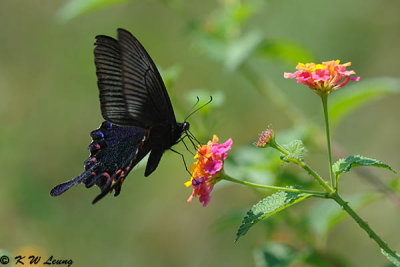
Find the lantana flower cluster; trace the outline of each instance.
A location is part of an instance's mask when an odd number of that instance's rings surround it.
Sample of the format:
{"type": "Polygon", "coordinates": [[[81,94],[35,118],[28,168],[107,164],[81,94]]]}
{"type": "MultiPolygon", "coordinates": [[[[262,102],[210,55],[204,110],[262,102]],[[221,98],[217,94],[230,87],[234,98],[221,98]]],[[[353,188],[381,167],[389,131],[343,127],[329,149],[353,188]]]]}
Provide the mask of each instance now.
{"type": "Polygon", "coordinates": [[[296,77],[297,83],[301,83],[308,86],[313,90],[319,95],[328,94],[335,90],[342,87],[347,84],[350,80],[357,81],[361,80],[359,76],[355,77],[351,75],[357,74],[352,70],[346,70],[347,67],[351,66],[351,62],[340,64],[340,60],[331,60],[333,61],[322,62],[322,64],[308,63],[304,64],[299,62],[296,67],[297,71],[293,73],[284,72],[284,78],[292,79],[296,77]]]}
{"type": "Polygon", "coordinates": [[[192,174],[191,180],[184,184],[188,187],[193,186],[193,192],[187,201],[191,202],[194,197],[199,196],[199,200],[205,208],[211,199],[210,194],[215,184],[220,178],[222,174],[224,161],[227,156],[227,152],[232,148],[232,139],[230,138],[225,142],[221,144],[218,144],[219,138],[214,134],[212,141],[210,141],[205,145],[201,146],[199,145],[197,153],[194,158],[198,160],[191,166],[190,171],[192,174]]]}
{"type": "Polygon", "coordinates": [[[271,142],[274,142],[275,136],[275,135],[273,130],[268,128],[268,129],[259,134],[259,138],[257,143],[257,147],[262,148],[264,148],[271,144],[271,142]]]}

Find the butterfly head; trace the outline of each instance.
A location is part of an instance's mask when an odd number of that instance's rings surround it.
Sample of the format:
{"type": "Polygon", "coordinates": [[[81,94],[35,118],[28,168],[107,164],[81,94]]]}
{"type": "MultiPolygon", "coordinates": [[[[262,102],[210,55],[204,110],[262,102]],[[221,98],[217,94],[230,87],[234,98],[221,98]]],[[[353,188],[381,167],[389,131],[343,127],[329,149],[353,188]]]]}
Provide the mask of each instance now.
{"type": "Polygon", "coordinates": [[[182,132],[185,132],[189,130],[190,126],[189,122],[186,121],[182,123],[182,132]]]}
{"type": "Polygon", "coordinates": [[[175,131],[177,139],[178,139],[183,135],[187,135],[188,132],[190,128],[190,126],[189,122],[185,121],[182,123],[177,123],[177,127],[178,126],[175,131]]]}

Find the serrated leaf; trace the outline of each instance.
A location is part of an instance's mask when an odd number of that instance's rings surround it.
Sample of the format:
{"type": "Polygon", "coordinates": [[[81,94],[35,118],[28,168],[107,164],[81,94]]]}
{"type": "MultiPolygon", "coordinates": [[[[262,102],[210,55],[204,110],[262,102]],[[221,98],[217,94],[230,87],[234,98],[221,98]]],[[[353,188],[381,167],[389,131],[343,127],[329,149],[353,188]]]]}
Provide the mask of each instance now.
{"type": "Polygon", "coordinates": [[[349,170],[354,167],[365,166],[370,166],[382,168],[392,171],[392,172],[396,173],[396,171],[394,170],[388,165],[380,161],[375,159],[369,158],[359,155],[353,155],[346,158],[339,159],[338,161],[334,163],[333,167],[333,171],[338,180],[341,174],[351,171],[349,170]]]}
{"type": "Polygon", "coordinates": [[[242,236],[244,236],[253,225],[262,220],[266,218],[307,198],[311,196],[310,194],[297,193],[293,192],[279,191],[263,199],[253,206],[247,213],[243,219],[239,228],[237,232],[235,242],[242,236]]]}
{"type": "Polygon", "coordinates": [[[391,262],[395,265],[395,266],[400,267],[400,257],[399,255],[395,255],[386,251],[382,249],[381,248],[381,253],[391,262]]]}
{"type": "Polygon", "coordinates": [[[289,151],[289,155],[282,157],[282,160],[284,160],[288,158],[294,158],[299,160],[303,160],[303,156],[305,151],[305,148],[302,141],[300,140],[293,140],[293,141],[286,145],[283,146],[289,151]]]}
{"type": "Polygon", "coordinates": [[[330,99],[329,108],[329,114],[331,125],[337,125],[340,121],[342,119],[351,112],[360,107],[387,94],[396,94],[400,93],[400,80],[393,78],[378,78],[374,79],[361,80],[360,82],[347,85],[345,89],[342,89],[334,93],[330,99]]]}
{"type": "Polygon", "coordinates": [[[59,20],[64,22],[70,20],[74,18],[91,12],[98,9],[108,6],[120,3],[131,1],[132,0],[72,0],[66,3],[60,10],[59,10],[57,15],[59,20]]]}

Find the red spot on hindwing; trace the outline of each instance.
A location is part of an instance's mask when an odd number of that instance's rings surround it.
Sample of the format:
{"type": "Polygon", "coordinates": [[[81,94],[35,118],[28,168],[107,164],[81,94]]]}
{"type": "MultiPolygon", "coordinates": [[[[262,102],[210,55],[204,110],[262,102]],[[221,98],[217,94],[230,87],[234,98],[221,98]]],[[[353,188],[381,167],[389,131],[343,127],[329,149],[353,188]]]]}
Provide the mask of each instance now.
{"type": "Polygon", "coordinates": [[[111,178],[109,174],[107,172],[103,172],[102,174],[107,180],[107,181],[111,178]]]}

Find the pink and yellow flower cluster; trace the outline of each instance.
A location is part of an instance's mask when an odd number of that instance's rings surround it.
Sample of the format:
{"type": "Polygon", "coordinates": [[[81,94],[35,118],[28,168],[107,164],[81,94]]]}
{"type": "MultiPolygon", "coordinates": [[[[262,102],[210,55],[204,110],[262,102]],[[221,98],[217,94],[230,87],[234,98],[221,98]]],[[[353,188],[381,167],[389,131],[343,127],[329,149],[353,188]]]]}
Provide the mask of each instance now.
{"type": "Polygon", "coordinates": [[[210,194],[215,184],[221,176],[221,172],[223,168],[224,161],[227,156],[227,152],[232,148],[232,138],[228,139],[225,143],[218,144],[219,138],[214,134],[213,140],[202,146],[199,145],[197,153],[194,157],[198,160],[191,166],[190,170],[192,174],[191,180],[184,184],[188,187],[193,186],[193,191],[191,195],[188,199],[190,203],[194,197],[199,196],[199,200],[205,208],[211,199],[210,194]]]}
{"type": "Polygon", "coordinates": [[[357,74],[352,70],[345,69],[350,66],[351,62],[340,64],[340,60],[331,60],[333,61],[322,62],[322,64],[308,63],[304,64],[299,62],[296,67],[297,71],[293,73],[284,73],[284,78],[292,79],[296,77],[297,83],[302,83],[308,86],[318,94],[328,94],[335,90],[344,86],[351,80],[355,81],[359,81],[361,77],[354,77],[350,76],[357,74]]]}

